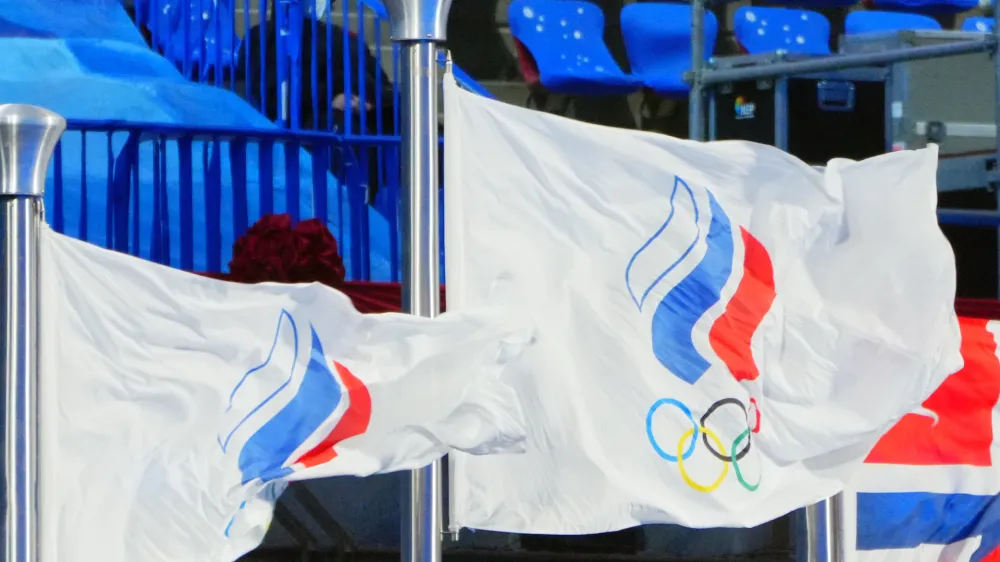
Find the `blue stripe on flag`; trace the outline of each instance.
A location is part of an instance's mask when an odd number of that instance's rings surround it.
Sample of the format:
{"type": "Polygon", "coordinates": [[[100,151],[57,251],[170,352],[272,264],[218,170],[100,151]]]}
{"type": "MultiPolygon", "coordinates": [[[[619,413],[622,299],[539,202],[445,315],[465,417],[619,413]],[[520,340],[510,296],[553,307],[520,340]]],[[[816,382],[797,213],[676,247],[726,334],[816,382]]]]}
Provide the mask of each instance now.
{"type": "Polygon", "coordinates": [[[857,493],[857,550],[873,550],[914,548],[922,544],[945,545],[982,535],[982,543],[970,560],[974,562],[981,561],[1000,545],[1000,506],[997,496],[983,496],[963,494],[941,494],[918,492],[901,493],[857,493]]]}
{"type": "Polygon", "coordinates": [[[701,236],[700,228],[698,224],[699,216],[699,209],[692,190],[681,177],[676,177],[670,200],[670,211],[666,220],[656,232],[633,254],[626,268],[625,279],[628,290],[637,308],[641,311],[647,297],[652,290],[691,253],[701,236]],[[693,221],[696,229],[694,238],[679,257],[668,265],[664,269],[649,285],[643,289],[640,297],[636,296],[635,290],[632,286],[631,273],[636,261],[666,230],[671,224],[677,211],[677,196],[682,186],[687,195],[681,194],[682,197],[689,201],[693,210],[693,216],[687,218],[693,221]]]}
{"type": "Polygon", "coordinates": [[[731,275],[734,250],[734,244],[730,220],[716,200],[713,194],[708,192],[712,217],[706,240],[706,253],[695,269],[666,294],[655,311],[652,323],[652,343],[654,354],[663,366],[675,375],[693,385],[708,370],[710,363],[698,351],[693,342],[692,333],[697,322],[712,306],[719,302],[722,290],[731,275]]]}
{"type": "Polygon", "coordinates": [[[328,366],[327,360],[315,330],[311,326],[312,346],[309,360],[301,385],[292,400],[248,439],[239,456],[239,467],[243,475],[244,484],[257,477],[266,482],[289,474],[293,469],[282,467],[296,449],[318,430],[321,424],[331,416],[342,399],[342,391],[339,383],[328,366]]]}

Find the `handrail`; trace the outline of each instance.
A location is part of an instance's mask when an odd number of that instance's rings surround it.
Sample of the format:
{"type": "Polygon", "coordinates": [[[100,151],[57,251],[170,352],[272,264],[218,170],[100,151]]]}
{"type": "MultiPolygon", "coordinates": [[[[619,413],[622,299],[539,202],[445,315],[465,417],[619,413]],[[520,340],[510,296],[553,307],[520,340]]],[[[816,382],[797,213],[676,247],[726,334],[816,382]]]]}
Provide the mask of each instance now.
{"type": "Polygon", "coordinates": [[[94,120],[74,119],[68,120],[67,130],[73,131],[127,133],[135,132],[141,133],[143,137],[164,136],[171,138],[209,138],[216,140],[241,139],[283,141],[292,141],[300,143],[316,142],[373,146],[390,146],[399,144],[402,138],[397,135],[354,134],[349,135],[333,132],[279,128],[197,127],[183,125],[115,120],[94,120]]]}
{"type": "MultiPolygon", "coordinates": [[[[982,39],[962,41],[943,45],[908,47],[872,53],[834,55],[795,61],[770,63],[746,67],[730,68],[718,68],[704,67],[701,71],[701,84],[705,86],[736,81],[766,78],[889,64],[901,62],[953,56],[995,50],[997,46],[997,39],[992,36],[987,36],[982,39]]],[[[689,72],[684,75],[689,81],[693,78],[693,74],[689,72]]]]}

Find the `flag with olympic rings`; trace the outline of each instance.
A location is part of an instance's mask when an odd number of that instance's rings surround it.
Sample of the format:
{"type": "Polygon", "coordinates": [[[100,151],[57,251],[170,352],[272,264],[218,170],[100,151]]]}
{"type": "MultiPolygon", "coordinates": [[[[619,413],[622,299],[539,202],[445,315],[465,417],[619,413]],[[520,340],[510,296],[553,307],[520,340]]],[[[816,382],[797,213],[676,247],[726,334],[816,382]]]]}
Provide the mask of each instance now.
{"type": "Polygon", "coordinates": [[[955,259],[936,219],[936,148],[899,152],[860,162],[834,161],[820,171],[775,148],[749,143],[695,143],[647,133],[597,127],[480,98],[446,81],[446,242],[449,309],[495,305],[536,325],[536,343],[505,375],[521,397],[529,431],[524,454],[482,458],[453,454],[452,516],[456,525],[496,531],[556,534],[599,533],[647,523],[673,523],[691,527],[753,527],[839,492],[883,432],[922,401],[961,364],[959,329],[954,311],[955,259]]]}

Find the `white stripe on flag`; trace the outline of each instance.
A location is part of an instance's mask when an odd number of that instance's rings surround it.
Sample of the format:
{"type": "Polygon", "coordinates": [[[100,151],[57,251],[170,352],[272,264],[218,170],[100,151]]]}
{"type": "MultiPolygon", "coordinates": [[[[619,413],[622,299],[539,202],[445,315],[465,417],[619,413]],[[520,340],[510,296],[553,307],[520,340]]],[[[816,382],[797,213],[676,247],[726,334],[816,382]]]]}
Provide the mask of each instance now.
{"type": "Polygon", "coordinates": [[[864,551],[859,551],[855,553],[853,562],[899,562],[904,560],[908,562],[969,562],[971,558],[981,543],[981,536],[978,536],[947,545],[924,544],[912,549],[895,549],[864,551]]]}
{"type": "Polygon", "coordinates": [[[918,491],[922,492],[948,494],[996,495],[1000,493],[1000,472],[994,467],[978,467],[963,465],[937,466],[918,466],[896,465],[866,464],[851,481],[851,489],[857,492],[868,492],[889,493],[918,491]]]}

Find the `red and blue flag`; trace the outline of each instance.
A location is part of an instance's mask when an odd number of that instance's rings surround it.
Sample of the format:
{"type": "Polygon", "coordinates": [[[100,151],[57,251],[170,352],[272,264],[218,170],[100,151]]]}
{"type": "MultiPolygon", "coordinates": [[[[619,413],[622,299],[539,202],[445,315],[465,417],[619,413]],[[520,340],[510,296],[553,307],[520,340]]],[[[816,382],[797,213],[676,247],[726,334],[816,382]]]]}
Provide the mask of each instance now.
{"type": "Polygon", "coordinates": [[[847,502],[856,501],[856,562],[894,561],[941,562],[1000,562],[1000,469],[995,462],[998,444],[995,427],[1000,386],[1000,364],[997,353],[997,335],[1000,330],[1000,322],[980,319],[960,318],[964,369],[951,376],[926,400],[918,411],[905,416],[878,442],[854,481],[847,502]]]}

